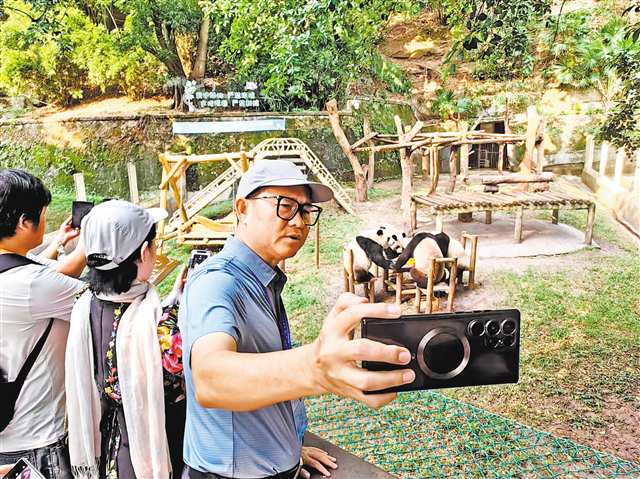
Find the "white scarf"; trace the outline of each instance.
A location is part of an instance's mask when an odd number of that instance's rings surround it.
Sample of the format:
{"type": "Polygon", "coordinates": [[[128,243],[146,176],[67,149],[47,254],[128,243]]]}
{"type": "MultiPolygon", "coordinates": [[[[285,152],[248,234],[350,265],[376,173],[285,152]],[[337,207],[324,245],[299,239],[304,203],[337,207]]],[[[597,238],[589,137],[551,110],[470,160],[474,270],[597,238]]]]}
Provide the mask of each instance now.
{"type": "MultiPolygon", "coordinates": [[[[163,313],[157,291],[146,283],[134,283],[129,291],[120,295],[96,295],[100,299],[116,302],[131,302],[120,320],[116,338],[116,353],[118,360],[118,376],[133,468],[138,478],[167,479],[172,474],[165,425],[163,374],[160,348],[157,336],[157,322],[163,313]]],[[[101,444],[100,422],[101,412],[99,393],[94,378],[93,346],[90,323],[90,303],[93,292],[87,290],[79,299],[73,308],[65,360],[65,380],[69,435],[69,449],[73,475],[81,478],[98,479],[101,444]]]]}

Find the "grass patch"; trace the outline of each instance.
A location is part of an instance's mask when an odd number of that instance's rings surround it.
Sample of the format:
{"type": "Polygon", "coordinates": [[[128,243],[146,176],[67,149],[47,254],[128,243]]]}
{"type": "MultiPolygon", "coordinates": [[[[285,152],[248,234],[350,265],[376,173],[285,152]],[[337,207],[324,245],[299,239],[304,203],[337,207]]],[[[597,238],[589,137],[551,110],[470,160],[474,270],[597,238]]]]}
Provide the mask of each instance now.
{"type": "Polygon", "coordinates": [[[516,385],[450,390],[447,395],[517,418],[528,424],[543,426],[558,422],[577,426],[605,426],[599,415],[608,397],[613,396],[626,402],[637,402],[640,371],[637,366],[640,362],[640,305],[637,288],[640,283],[640,259],[636,253],[623,253],[617,257],[601,257],[583,271],[569,271],[551,274],[532,269],[520,275],[508,272],[500,273],[497,280],[500,289],[507,293],[502,307],[517,307],[522,314],[520,383],[516,385]]]}

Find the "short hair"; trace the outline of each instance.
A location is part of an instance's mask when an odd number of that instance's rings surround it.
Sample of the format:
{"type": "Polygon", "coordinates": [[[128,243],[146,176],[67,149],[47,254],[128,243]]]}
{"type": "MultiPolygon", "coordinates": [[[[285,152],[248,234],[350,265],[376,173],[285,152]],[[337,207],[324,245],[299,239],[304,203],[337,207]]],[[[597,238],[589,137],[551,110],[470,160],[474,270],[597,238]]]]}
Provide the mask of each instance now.
{"type": "Polygon", "coordinates": [[[89,270],[87,277],[90,288],[93,292],[98,294],[123,293],[129,290],[137,276],[138,271],[138,267],[136,263],[141,257],[141,249],[145,242],[151,243],[156,236],[156,225],[154,224],[144,240],[134,251],[131,255],[115,268],[110,270],[101,270],[96,268],[104,264],[109,261],[100,256],[89,255],[87,259],[87,263],[89,270]]]}
{"type": "Polygon", "coordinates": [[[39,227],[41,211],[51,203],[51,193],[40,179],[23,170],[13,169],[0,169],[0,239],[11,237],[15,235],[17,226],[21,217],[32,222],[35,227],[39,227]]]}

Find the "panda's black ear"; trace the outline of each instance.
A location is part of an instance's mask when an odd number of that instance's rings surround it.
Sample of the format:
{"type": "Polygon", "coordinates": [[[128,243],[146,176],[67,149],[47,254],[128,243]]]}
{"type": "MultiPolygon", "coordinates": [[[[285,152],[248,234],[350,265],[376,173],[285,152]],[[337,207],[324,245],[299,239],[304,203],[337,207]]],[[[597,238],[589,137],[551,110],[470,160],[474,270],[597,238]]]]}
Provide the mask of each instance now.
{"type": "Polygon", "coordinates": [[[402,237],[404,238],[408,237],[407,236],[405,232],[402,232],[402,237]]]}
{"type": "Polygon", "coordinates": [[[393,234],[392,236],[393,240],[397,241],[398,240],[397,235],[393,234]]]}
{"type": "Polygon", "coordinates": [[[382,236],[384,232],[383,231],[382,229],[379,229],[376,234],[379,236],[382,236]]]}

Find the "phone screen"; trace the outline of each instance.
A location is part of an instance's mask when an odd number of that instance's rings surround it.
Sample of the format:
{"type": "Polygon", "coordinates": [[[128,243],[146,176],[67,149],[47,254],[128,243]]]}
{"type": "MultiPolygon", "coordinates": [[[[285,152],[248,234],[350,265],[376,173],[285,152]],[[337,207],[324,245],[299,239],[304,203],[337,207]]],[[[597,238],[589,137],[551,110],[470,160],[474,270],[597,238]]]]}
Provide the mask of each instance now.
{"type": "Polygon", "coordinates": [[[74,201],[72,204],[72,221],[71,226],[74,228],[80,228],[82,219],[90,212],[94,205],[94,202],[78,201],[74,201]]]}
{"type": "Polygon", "coordinates": [[[4,477],[4,479],[46,479],[27,459],[21,458],[14,466],[4,477]]]}
{"type": "Polygon", "coordinates": [[[200,264],[204,261],[211,256],[211,252],[208,250],[193,250],[189,261],[188,268],[187,276],[189,276],[196,266],[200,264]]]}

